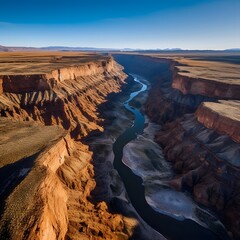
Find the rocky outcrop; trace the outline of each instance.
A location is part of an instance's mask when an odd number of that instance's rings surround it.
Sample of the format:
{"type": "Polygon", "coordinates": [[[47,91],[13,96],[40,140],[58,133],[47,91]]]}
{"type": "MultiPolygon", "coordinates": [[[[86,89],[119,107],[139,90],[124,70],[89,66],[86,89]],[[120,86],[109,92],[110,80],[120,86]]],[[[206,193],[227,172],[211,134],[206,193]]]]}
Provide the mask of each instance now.
{"type": "Polygon", "coordinates": [[[50,90],[50,83],[48,79],[47,80],[45,75],[10,75],[6,76],[2,76],[1,79],[1,93],[7,93],[5,92],[14,93],[21,93],[39,91],[50,90]]]}
{"type": "Polygon", "coordinates": [[[229,136],[235,141],[239,143],[240,143],[240,106],[239,102],[227,101],[222,101],[218,103],[212,103],[206,102],[200,105],[196,112],[195,113],[196,119],[197,117],[198,122],[202,123],[205,127],[209,129],[213,129],[220,134],[225,134],[229,136]]]}
{"type": "Polygon", "coordinates": [[[223,99],[240,99],[240,85],[231,83],[232,84],[212,80],[201,78],[196,78],[182,75],[177,68],[174,71],[173,79],[172,83],[172,87],[179,90],[184,94],[202,95],[214,98],[223,99]]]}
{"type": "Polygon", "coordinates": [[[58,70],[53,70],[49,73],[39,74],[34,74],[28,75],[24,74],[12,75],[6,75],[0,76],[0,89],[2,89],[1,93],[20,93],[20,94],[32,92],[42,91],[49,90],[65,80],[77,80],[77,78],[95,76],[103,74],[106,72],[110,73],[116,69],[116,63],[110,57],[108,60],[104,60],[97,62],[91,62],[87,64],[81,64],[77,66],[72,66],[56,69],[58,70]]]}
{"type": "Polygon", "coordinates": [[[70,145],[74,146],[69,136],[64,137],[60,141],[47,151],[42,154],[37,161],[40,167],[44,166],[45,174],[46,174],[42,180],[36,193],[36,198],[41,199],[42,205],[42,209],[38,212],[39,216],[33,215],[29,223],[31,227],[28,226],[24,228],[29,232],[28,239],[64,239],[68,228],[68,214],[67,205],[68,195],[66,187],[63,185],[56,172],[64,163],[66,158],[71,156],[72,151],[70,145]]]}
{"type": "Polygon", "coordinates": [[[64,239],[68,226],[67,202],[68,198],[67,192],[65,187],[61,182],[55,171],[64,163],[66,157],[70,155],[69,144],[70,139],[67,135],[66,137],[61,137],[45,149],[37,158],[33,167],[22,181],[15,188],[7,198],[5,204],[5,209],[3,212],[1,217],[0,232],[1,237],[7,239],[64,239]],[[65,144],[67,140],[69,143],[65,144]]]}
{"type": "Polygon", "coordinates": [[[164,129],[156,135],[156,141],[164,147],[164,153],[167,159],[172,162],[173,168],[177,175],[168,183],[179,190],[187,190],[192,192],[195,201],[215,210],[218,214],[220,218],[232,232],[235,237],[239,236],[239,221],[233,223],[232,219],[235,219],[240,216],[240,206],[238,200],[240,195],[239,191],[240,183],[240,146],[227,136],[223,136],[207,128],[198,122],[194,115],[186,115],[181,119],[165,125],[164,129]]]}
{"type": "Polygon", "coordinates": [[[118,92],[126,75],[122,72],[122,68],[110,57],[109,60],[95,63],[91,63],[84,65],[55,70],[48,74],[43,75],[17,76],[2,76],[2,87],[3,91],[0,95],[0,112],[1,116],[11,117],[15,119],[32,120],[48,125],[56,124],[71,132],[71,136],[75,138],[79,138],[86,135],[90,131],[98,129],[103,129],[97,124],[102,120],[97,118],[96,106],[103,102],[108,94],[114,92],[118,92]]]}
{"type": "Polygon", "coordinates": [[[87,239],[94,237],[98,239],[128,239],[133,233],[135,228],[138,224],[137,220],[126,217],[120,214],[114,214],[110,212],[105,202],[100,202],[97,204],[92,203],[89,199],[92,191],[96,185],[94,178],[94,169],[91,163],[92,155],[87,146],[73,140],[68,135],[61,138],[42,152],[36,160],[34,166],[29,173],[23,180],[6,199],[5,210],[1,216],[0,233],[1,237],[7,239],[87,239]]]}

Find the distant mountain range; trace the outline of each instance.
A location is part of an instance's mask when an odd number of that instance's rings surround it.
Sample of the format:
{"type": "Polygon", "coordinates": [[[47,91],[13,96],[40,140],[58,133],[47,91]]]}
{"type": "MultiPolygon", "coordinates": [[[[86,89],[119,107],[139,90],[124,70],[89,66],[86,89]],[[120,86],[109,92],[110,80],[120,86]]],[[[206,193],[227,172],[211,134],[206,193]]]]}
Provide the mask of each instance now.
{"type": "Polygon", "coordinates": [[[108,48],[103,48],[85,47],[75,47],[57,46],[50,46],[37,48],[35,47],[26,47],[4,46],[0,45],[0,52],[2,51],[6,52],[15,51],[89,51],[93,52],[100,51],[104,52],[109,51],[120,51],[120,49],[108,48]]]}
{"type": "Polygon", "coordinates": [[[24,51],[79,51],[100,52],[111,52],[115,51],[130,52],[136,52],[157,53],[170,53],[168,52],[175,53],[180,53],[207,52],[205,53],[212,52],[235,52],[240,53],[240,48],[236,48],[221,50],[190,50],[178,48],[155,49],[143,49],[123,48],[124,49],[118,48],[105,48],[85,47],[76,47],[56,46],[51,46],[38,48],[34,47],[14,47],[4,46],[0,45],[0,52],[24,51]]]}
{"type": "Polygon", "coordinates": [[[240,48],[233,48],[231,49],[227,49],[223,51],[226,51],[236,52],[240,51],[240,48]]]}
{"type": "Polygon", "coordinates": [[[39,49],[43,50],[58,51],[106,51],[110,50],[111,51],[118,50],[120,49],[108,48],[103,48],[87,47],[74,47],[58,46],[50,46],[46,47],[39,48],[39,49]]]}

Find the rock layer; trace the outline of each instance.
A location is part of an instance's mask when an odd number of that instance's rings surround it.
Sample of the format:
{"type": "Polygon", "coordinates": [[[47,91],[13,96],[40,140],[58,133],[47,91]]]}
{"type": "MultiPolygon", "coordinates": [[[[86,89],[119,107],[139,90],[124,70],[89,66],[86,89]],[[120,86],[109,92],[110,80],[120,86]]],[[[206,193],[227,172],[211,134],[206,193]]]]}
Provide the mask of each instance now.
{"type": "Polygon", "coordinates": [[[127,239],[132,236],[135,228],[139,223],[139,219],[126,217],[120,214],[110,212],[105,202],[93,203],[89,200],[91,192],[96,186],[93,166],[91,162],[92,154],[81,141],[82,137],[95,130],[102,131],[103,129],[97,108],[104,102],[109,94],[120,91],[126,77],[121,68],[110,56],[107,60],[93,62],[83,65],[58,69],[44,75],[5,76],[1,77],[0,112],[5,119],[15,119],[19,121],[34,121],[43,125],[58,125],[67,130],[67,134],[42,152],[34,161],[34,165],[29,173],[15,188],[6,199],[5,206],[1,219],[0,234],[9,239],[87,239],[91,238],[100,239],[127,239]]]}
{"type": "MultiPolygon", "coordinates": [[[[184,57],[174,58],[173,75],[172,87],[180,90],[183,94],[187,94],[202,95],[220,99],[240,99],[240,80],[239,76],[240,72],[238,64],[235,64],[234,57],[233,57],[232,61],[229,57],[224,58],[224,56],[220,57],[218,61],[211,61],[211,56],[201,57],[194,56],[196,57],[184,57]],[[225,60],[229,58],[228,61],[225,60]]],[[[216,60],[219,58],[215,58],[216,60]]]]}
{"type": "Polygon", "coordinates": [[[239,207],[240,168],[240,149],[239,144],[235,143],[232,139],[227,136],[222,136],[200,124],[192,114],[186,115],[182,118],[166,125],[163,130],[156,135],[156,141],[164,147],[164,153],[167,159],[172,162],[176,174],[175,178],[170,181],[170,185],[180,190],[189,190],[193,195],[195,201],[209,207],[219,214],[220,218],[232,232],[237,239],[240,233],[238,226],[238,221],[234,222],[232,220],[240,217],[239,207]]]}
{"type": "Polygon", "coordinates": [[[223,99],[240,99],[240,85],[238,84],[232,84],[201,78],[197,78],[181,75],[181,71],[180,74],[177,68],[174,72],[174,76],[172,84],[172,87],[179,90],[184,94],[202,95],[210,97],[218,98],[223,99]]]}
{"type": "Polygon", "coordinates": [[[210,103],[206,102],[201,105],[200,105],[195,114],[198,121],[199,122],[203,124],[206,128],[213,129],[217,132],[221,134],[225,134],[229,136],[235,141],[239,143],[240,143],[240,104],[239,102],[227,101],[221,101],[218,103],[210,103]]]}
{"type": "Polygon", "coordinates": [[[59,70],[55,70],[50,74],[43,75],[17,76],[3,76],[3,91],[0,97],[1,116],[11,117],[15,119],[30,120],[38,121],[46,125],[56,124],[61,126],[65,129],[70,131],[73,137],[78,138],[82,136],[86,136],[88,132],[97,129],[101,130],[101,127],[96,123],[102,121],[97,118],[96,106],[105,101],[105,97],[110,93],[119,91],[125,77],[120,66],[110,58],[109,60],[104,62],[90,63],[85,66],[65,68],[59,70]]]}

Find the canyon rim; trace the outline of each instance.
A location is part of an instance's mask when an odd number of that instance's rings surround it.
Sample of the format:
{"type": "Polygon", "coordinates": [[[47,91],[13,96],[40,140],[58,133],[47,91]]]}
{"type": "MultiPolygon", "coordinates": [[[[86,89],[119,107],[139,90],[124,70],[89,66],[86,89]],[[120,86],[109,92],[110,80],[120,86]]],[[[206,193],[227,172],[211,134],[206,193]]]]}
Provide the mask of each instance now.
{"type": "Polygon", "coordinates": [[[240,240],[240,44],[240,0],[185,0],[151,1],[145,0],[119,1],[37,0],[1,1],[0,28],[0,240],[197,240],[240,240]]]}
{"type": "Polygon", "coordinates": [[[230,62],[216,61],[209,61],[209,56],[202,56],[201,61],[185,55],[180,58],[146,54],[127,54],[117,53],[111,54],[40,52],[26,52],[1,53],[1,138],[1,222],[0,227],[2,239],[128,239],[132,237],[138,239],[190,238],[227,239],[238,239],[239,200],[239,166],[240,152],[239,139],[238,100],[239,94],[238,65],[230,62]],[[124,143],[121,160],[123,166],[116,167],[116,151],[114,147],[123,132],[128,140],[124,143]],[[142,130],[131,137],[127,131],[133,129],[134,110],[143,115],[142,130]],[[129,108],[123,107],[130,94],[134,94],[129,101],[129,108]],[[198,77],[199,68],[203,69],[205,76],[198,77]],[[131,187],[135,180],[132,175],[140,177],[131,187]],[[140,83],[146,86],[142,91],[140,83]],[[216,77],[208,77],[214,72],[216,77]],[[174,226],[177,234],[171,231],[174,226]],[[142,198],[144,206],[139,205],[142,198]],[[136,200],[131,194],[138,196],[136,200]],[[133,79],[140,79],[139,83],[133,79]]]}

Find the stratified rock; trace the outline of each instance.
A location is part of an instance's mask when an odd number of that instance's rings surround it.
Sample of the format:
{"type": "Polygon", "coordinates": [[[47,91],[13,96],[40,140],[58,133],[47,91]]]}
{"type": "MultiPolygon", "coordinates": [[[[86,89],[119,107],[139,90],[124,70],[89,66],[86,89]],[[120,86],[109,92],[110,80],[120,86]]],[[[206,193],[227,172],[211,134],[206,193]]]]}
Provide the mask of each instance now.
{"type": "Polygon", "coordinates": [[[20,169],[20,174],[25,174],[20,182],[16,182],[13,190],[9,191],[7,183],[4,190],[5,199],[0,226],[0,234],[2,238],[9,239],[102,239],[127,239],[132,235],[135,228],[138,224],[138,220],[125,217],[123,215],[110,213],[105,202],[96,205],[89,200],[91,192],[96,186],[92,162],[92,154],[87,147],[79,140],[93,130],[103,130],[97,109],[100,104],[106,101],[108,94],[120,91],[126,77],[121,68],[111,57],[102,57],[91,55],[89,61],[81,62],[81,56],[79,65],[75,58],[63,64],[61,58],[53,60],[59,68],[54,69],[55,65],[50,69],[46,68],[49,72],[39,74],[33,73],[25,74],[16,74],[17,70],[0,77],[0,119],[6,123],[14,122],[14,127],[7,129],[3,126],[0,131],[6,131],[7,135],[2,141],[11,136],[15,127],[15,136],[18,140],[10,152],[5,153],[3,148],[0,154],[4,156],[1,158],[2,174],[6,171],[5,165],[9,163],[18,164],[18,162],[25,161],[24,157],[37,153],[37,155],[31,158],[32,164],[28,169],[20,169]],[[36,134],[27,128],[21,125],[36,125],[36,134]],[[51,125],[58,125],[55,135],[50,133],[50,129],[56,129],[51,125]],[[34,140],[34,136],[41,138],[45,132],[46,138],[34,140]],[[29,139],[30,143],[24,147],[24,143],[29,139]]]}
{"type": "Polygon", "coordinates": [[[240,210],[239,200],[240,192],[240,147],[239,142],[240,114],[239,107],[240,91],[239,65],[231,63],[208,61],[207,57],[201,57],[201,60],[196,60],[191,56],[165,56],[159,55],[145,56],[120,54],[116,56],[120,63],[130,72],[144,76],[152,83],[148,99],[145,105],[145,111],[151,120],[160,124],[162,128],[156,135],[156,140],[164,149],[165,158],[171,161],[176,174],[174,178],[170,180],[169,184],[179,190],[187,190],[191,192],[196,202],[203,204],[216,212],[236,240],[240,238],[240,224],[239,220],[240,210]]]}
{"type": "Polygon", "coordinates": [[[213,103],[205,102],[201,105],[200,105],[195,114],[197,120],[201,123],[206,127],[210,129],[214,129],[217,132],[221,134],[225,134],[229,136],[235,141],[239,143],[240,143],[240,102],[238,101],[219,101],[219,103],[213,103]]]}

